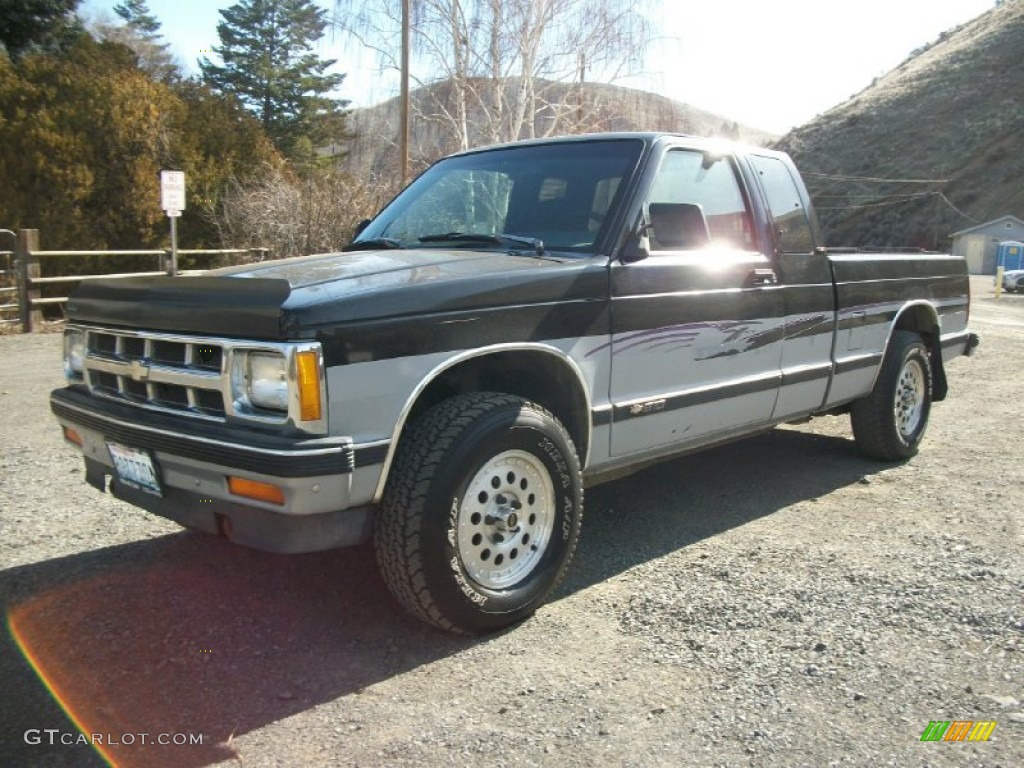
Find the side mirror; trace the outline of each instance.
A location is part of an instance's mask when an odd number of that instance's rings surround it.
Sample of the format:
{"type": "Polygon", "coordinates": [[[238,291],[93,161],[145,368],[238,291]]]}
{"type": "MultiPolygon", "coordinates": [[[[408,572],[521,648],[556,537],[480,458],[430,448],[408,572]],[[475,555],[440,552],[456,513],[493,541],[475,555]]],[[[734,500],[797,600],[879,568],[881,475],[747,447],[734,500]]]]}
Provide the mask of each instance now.
{"type": "Polygon", "coordinates": [[[698,204],[688,203],[650,203],[649,214],[653,235],[660,249],[679,250],[691,250],[706,247],[710,242],[710,233],[702,206],[698,204]]]}
{"type": "Polygon", "coordinates": [[[701,205],[690,203],[651,203],[648,207],[647,217],[639,222],[634,233],[629,239],[620,258],[622,263],[634,263],[648,258],[652,251],[667,250],[696,250],[710,245],[710,231],[701,205]]]}

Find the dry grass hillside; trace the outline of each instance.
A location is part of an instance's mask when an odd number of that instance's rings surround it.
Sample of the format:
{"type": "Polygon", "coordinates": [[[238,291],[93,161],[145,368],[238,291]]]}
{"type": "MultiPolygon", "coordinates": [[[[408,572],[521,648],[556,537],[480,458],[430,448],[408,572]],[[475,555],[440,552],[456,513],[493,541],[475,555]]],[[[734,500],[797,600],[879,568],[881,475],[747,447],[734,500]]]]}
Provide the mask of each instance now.
{"type": "MultiPolygon", "coordinates": [[[[667,131],[706,136],[722,135],[749,143],[764,145],[776,139],[776,135],[737,123],[727,117],[715,114],[648,92],[616,86],[588,83],[585,88],[579,125],[571,125],[565,120],[552,131],[550,110],[542,110],[535,118],[535,135],[605,131],[667,131]]],[[[392,138],[398,135],[399,100],[394,98],[375,106],[353,111],[348,124],[356,137],[347,147],[346,170],[363,178],[368,174],[385,175],[395,172],[397,151],[392,138]]],[[[454,113],[450,84],[442,82],[412,91],[413,102],[410,147],[412,163],[418,169],[456,149],[444,117],[444,112],[454,113]]],[[[541,86],[552,102],[575,103],[577,85],[543,82],[541,86]]],[[[492,143],[483,131],[481,115],[470,113],[470,146],[492,143]]],[[[505,86],[511,94],[516,85],[514,79],[505,86]]]]}
{"type": "Polygon", "coordinates": [[[1009,213],[1024,218],[1024,0],[1004,0],[990,11],[961,26],[943,33],[936,42],[913,53],[905,62],[848,101],[785,136],[776,146],[791,153],[805,174],[830,245],[901,245],[945,249],[950,233],[1009,213]],[[828,178],[833,176],[897,179],[949,179],[943,183],[900,183],[828,178]]]}

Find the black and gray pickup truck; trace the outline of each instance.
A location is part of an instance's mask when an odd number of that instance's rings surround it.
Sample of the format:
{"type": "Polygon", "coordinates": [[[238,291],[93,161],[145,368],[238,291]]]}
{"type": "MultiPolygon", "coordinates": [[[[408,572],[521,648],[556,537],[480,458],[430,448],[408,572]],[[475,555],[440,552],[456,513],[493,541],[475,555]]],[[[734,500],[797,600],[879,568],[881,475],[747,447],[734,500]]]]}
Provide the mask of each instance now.
{"type": "Polygon", "coordinates": [[[110,279],[83,283],[69,301],[64,360],[67,386],[51,393],[51,407],[68,440],[82,450],[89,484],[163,517],[261,549],[287,554],[352,545],[373,537],[382,575],[398,600],[420,618],[451,631],[484,632],[513,623],[535,611],[563,577],[581,533],[584,486],[617,477],[653,462],[818,414],[850,412],[856,445],[868,456],[895,462],[916,454],[934,402],[947,396],[946,365],[978,344],[968,327],[969,291],[964,259],[947,255],[855,252],[822,248],[809,197],[791,160],[782,153],[672,134],[606,134],[523,142],[464,152],[438,161],[384,208],[342,252],[228,268],[199,276],[110,279]]]}

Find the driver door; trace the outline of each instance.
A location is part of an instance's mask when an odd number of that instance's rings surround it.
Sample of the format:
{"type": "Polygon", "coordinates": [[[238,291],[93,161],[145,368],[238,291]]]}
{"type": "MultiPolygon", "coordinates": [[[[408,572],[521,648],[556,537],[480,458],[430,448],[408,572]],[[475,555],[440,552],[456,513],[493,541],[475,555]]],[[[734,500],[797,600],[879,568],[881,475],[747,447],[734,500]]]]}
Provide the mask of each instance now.
{"type": "Polygon", "coordinates": [[[653,222],[647,258],[633,263],[614,263],[611,268],[612,328],[611,400],[613,404],[611,451],[616,457],[708,441],[745,431],[770,420],[779,391],[785,316],[783,296],[771,258],[758,248],[748,192],[733,159],[684,148],[667,150],[643,203],[645,222],[653,222]],[[684,215],[659,238],[657,217],[672,216],[674,206],[684,215]],[[685,220],[698,218],[701,211],[707,230],[694,236],[685,220]]]}

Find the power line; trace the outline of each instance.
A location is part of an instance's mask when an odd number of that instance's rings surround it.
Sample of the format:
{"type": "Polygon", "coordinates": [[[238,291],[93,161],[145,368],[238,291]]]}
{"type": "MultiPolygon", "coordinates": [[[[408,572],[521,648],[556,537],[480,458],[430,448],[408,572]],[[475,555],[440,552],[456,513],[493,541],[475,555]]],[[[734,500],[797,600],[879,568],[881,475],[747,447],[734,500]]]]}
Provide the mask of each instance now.
{"type": "MultiPolygon", "coordinates": [[[[899,204],[930,197],[936,196],[959,215],[974,223],[979,223],[979,221],[963,211],[953,204],[942,192],[936,191],[903,196],[899,199],[882,201],[881,202],[860,204],[847,206],[816,206],[816,210],[849,210],[882,207],[899,204]]],[[[895,195],[885,196],[888,197],[895,197],[895,195]]]]}
{"type": "MultiPolygon", "coordinates": [[[[904,198],[913,193],[903,192],[905,193],[869,193],[859,194],[845,193],[824,195],[818,194],[811,195],[817,200],[832,199],[857,199],[880,200],[888,198],[904,198]]],[[[935,192],[919,193],[922,194],[935,194],[935,192]]]]}
{"type": "Polygon", "coordinates": [[[908,179],[852,176],[827,174],[810,172],[802,172],[802,176],[807,176],[831,180],[868,182],[881,183],[898,183],[943,184],[953,181],[950,179],[908,179]]]}
{"type": "Polygon", "coordinates": [[[958,208],[941,192],[936,193],[941,200],[945,202],[949,207],[957,213],[975,224],[979,223],[978,220],[970,216],[958,208]]]}
{"type": "Polygon", "coordinates": [[[900,199],[887,201],[846,206],[835,206],[817,207],[817,210],[846,210],[870,208],[899,204],[933,196],[942,193],[934,192],[923,193],[905,196],[900,199]]]}

